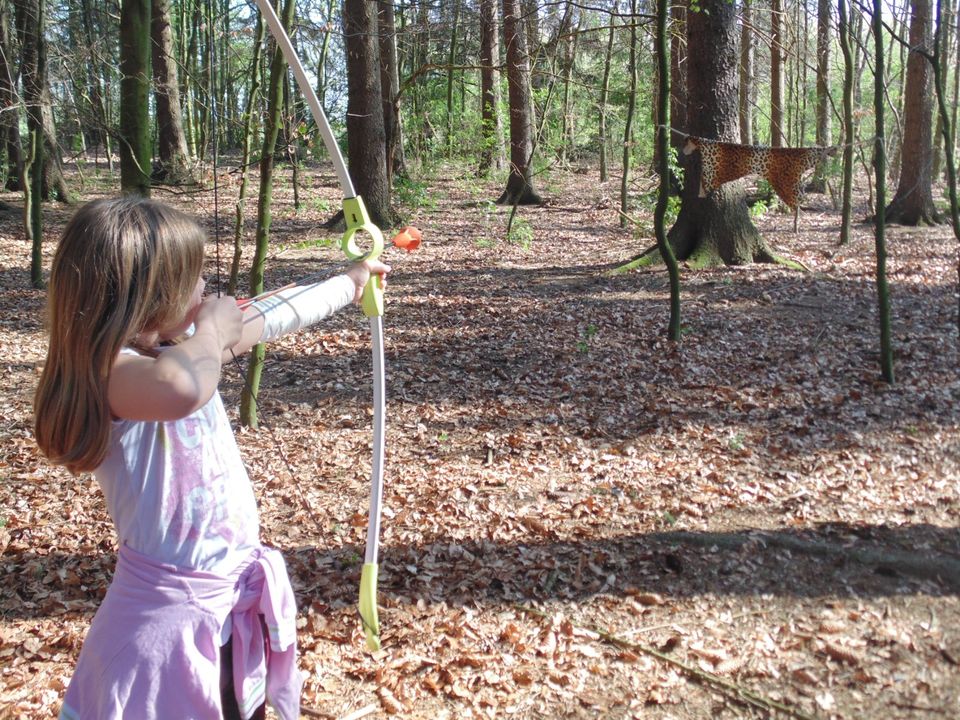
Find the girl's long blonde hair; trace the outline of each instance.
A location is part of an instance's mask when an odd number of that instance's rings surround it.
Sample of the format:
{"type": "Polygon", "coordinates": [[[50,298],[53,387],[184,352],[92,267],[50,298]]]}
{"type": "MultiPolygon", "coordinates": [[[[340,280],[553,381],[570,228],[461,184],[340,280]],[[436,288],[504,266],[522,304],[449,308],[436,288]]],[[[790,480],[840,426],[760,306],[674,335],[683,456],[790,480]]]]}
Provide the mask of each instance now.
{"type": "Polygon", "coordinates": [[[176,210],[149,199],[131,196],[88,203],[78,210],[65,229],[51,267],[48,295],[49,344],[47,358],[35,397],[35,437],[40,448],[51,461],[64,466],[72,473],[91,471],[102,463],[108,448],[112,418],[107,399],[107,385],[112,366],[122,347],[132,344],[139,334],[174,325],[186,315],[193,291],[202,270],[205,234],[194,221],[176,210]]]}

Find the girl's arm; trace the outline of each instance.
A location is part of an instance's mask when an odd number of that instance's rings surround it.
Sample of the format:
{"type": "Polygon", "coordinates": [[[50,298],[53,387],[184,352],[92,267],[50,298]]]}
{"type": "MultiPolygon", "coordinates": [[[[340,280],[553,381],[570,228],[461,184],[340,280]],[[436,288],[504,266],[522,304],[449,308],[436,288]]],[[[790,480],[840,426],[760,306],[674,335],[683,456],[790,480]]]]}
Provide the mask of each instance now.
{"type": "Polygon", "coordinates": [[[221,359],[225,349],[236,344],[242,335],[242,315],[233,297],[211,297],[204,300],[196,312],[194,334],[178,344],[166,349],[155,358],[122,353],[116,359],[109,375],[107,394],[111,412],[117,418],[142,421],[167,421],[185,417],[201,407],[213,396],[220,379],[221,359]]]}
{"type": "Polygon", "coordinates": [[[391,268],[376,260],[353,264],[346,273],[320,283],[294,287],[253,303],[244,311],[243,327],[240,341],[224,352],[223,362],[227,361],[248,351],[257,344],[274,340],[296,330],[312,325],[329,316],[351,302],[358,302],[372,272],[385,276],[391,268]]]}

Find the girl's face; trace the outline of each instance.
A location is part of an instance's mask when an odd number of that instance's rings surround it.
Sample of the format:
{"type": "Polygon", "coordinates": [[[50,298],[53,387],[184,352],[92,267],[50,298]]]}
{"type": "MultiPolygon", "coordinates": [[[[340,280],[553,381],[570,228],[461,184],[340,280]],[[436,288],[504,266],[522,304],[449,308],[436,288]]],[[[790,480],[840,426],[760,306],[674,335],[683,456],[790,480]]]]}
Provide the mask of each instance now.
{"type": "Polygon", "coordinates": [[[161,329],[159,333],[159,341],[165,341],[178,337],[186,331],[194,321],[203,299],[203,294],[205,287],[205,280],[201,276],[197,281],[188,306],[188,309],[183,319],[173,327],[161,329]]]}

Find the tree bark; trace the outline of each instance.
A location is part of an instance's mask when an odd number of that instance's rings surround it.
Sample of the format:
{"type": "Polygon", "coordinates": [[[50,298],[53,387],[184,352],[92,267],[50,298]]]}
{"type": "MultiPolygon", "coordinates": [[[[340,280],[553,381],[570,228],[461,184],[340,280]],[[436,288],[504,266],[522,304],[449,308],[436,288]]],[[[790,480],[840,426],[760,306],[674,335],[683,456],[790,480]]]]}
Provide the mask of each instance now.
{"type": "Polygon", "coordinates": [[[875,159],[875,175],[877,199],[877,208],[875,220],[876,280],[878,299],[878,316],[880,328],[880,355],[882,376],[890,385],[895,381],[894,372],[891,330],[891,310],[886,270],[885,210],[886,186],[886,170],[884,118],[884,99],[885,92],[884,71],[883,24],[882,16],[883,10],[882,0],[874,0],[872,18],[875,48],[874,109],[876,120],[875,159]]]}
{"type": "Polygon", "coordinates": [[[151,141],[151,130],[149,113],[150,61],[150,0],[123,0],[121,5],[120,28],[120,138],[121,188],[122,192],[150,196],[151,141]]]}
{"type": "Polygon", "coordinates": [[[770,71],[771,75],[770,106],[770,146],[775,147],[782,147],[784,138],[783,133],[783,63],[782,0],[771,0],[771,45],[770,49],[771,59],[770,71]]]}
{"type": "Polygon", "coordinates": [[[500,169],[502,165],[501,141],[502,131],[498,109],[499,103],[498,66],[500,62],[500,56],[496,0],[480,0],[480,50],[479,59],[481,67],[481,149],[478,170],[481,175],[485,175],[492,169],[500,169]]]}
{"type": "Polygon", "coordinates": [[[11,32],[9,6],[5,2],[0,8],[0,141],[6,149],[6,166],[4,170],[5,181],[3,186],[10,191],[19,191],[23,189],[23,161],[19,128],[20,124],[20,106],[16,91],[15,77],[18,73],[12,62],[16,56],[11,32]]]}
{"type": "Polygon", "coordinates": [[[534,149],[534,126],[526,36],[522,19],[519,0],[503,0],[503,19],[506,50],[510,114],[511,166],[505,190],[497,200],[497,204],[540,204],[542,200],[532,187],[532,157],[534,149]]]}
{"type": "Polygon", "coordinates": [[[599,131],[599,147],[600,181],[605,183],[608,179],[607,146],[608,140],[607,119],[608,113],[607,102],[609,94],[609,82],[611,66],[612,51],[616,32],[615,25],[611,16],[608,34],[601,88],[600,98],[598,103],[599,117],[598,127],[599,131]]]}
{"type": "Polygon", "coordinates": [[[740,75],[739,98],[740,143],[749,145],[753,143],[753,105],[751,91],[753,87],[754,65],[754,47],[753,38],[754,32],[752,14],[752,0],[743,0],[742,11],[742,22],[740,40],[740,75]]]}
{"type": "Polygon", "coordinates": [[[43,45],[44,0],[18,0],[16,8],[21,35],[21,66],[29,143],[24,170],[23,190],[24,194],[23,219],[25,235],[31,246],[31,286],[38,289],[43,287],[42,262],[42,214],[41,209],[43,154],[43,124],[41,110],[45,71],[45,56],[43,45]]]}
{"type": "MultiPolygon", "coordinates": [[[[831,143],[831,124],[829,88],[829,69],[830,49],[832,42],[830,0],[818,0],[817,40],[816,117],[816,145],[827,146],[831,143]]],[[[824,157],[816,166],[810,187],[811,191],[822,193],[826,191],[826,179],[827,161],[824,157]]]]}
{"type": "Polygon", "coordinates": [[[399,90],[399,77],[396,35],[396,24],[393,0],[379,0],[379,42],[382,98],[386,144],[386,163],[389,183],[392,187],[392,179],[395,174],[403,176],[407,174],[406,170],[402,134],[402,125],[400,115],[399,90]]]}
{"type": "Polygon", "coordinates": [[[846,0],[838,0],[838,11],[840,43],[844,61],[843,100],[843,126],[844,130],[843,167],[840,244],[845,245],[849,242],[852,205],[853,167],[853,145],[856,131],[853,115],[853,82],[854,61],[850,45],[850,32],[846,0]]]}
{"type": "MultiPolygon", "coordinates": [[[[900,175],[897,192],[886,210],[886,222],[913,225],[933,224],[939,222],[939,216],[933,201],[932,190],[932,162],[933,158],[931,74],[927,59],[920,52],[911,51],[908,59],[904,119],[903,149],[900,175]]],[[[912,14],[910,23],[909,40],[911,47],[929,51],[932,39],[931,8],[930,0],[911,0],[912,14]]]]}
{"type": "MultiPolygon", "coordinates": [[[[630,27],[629,61],[628,65],[629,83],[628,103],[624,126],[620,199],[620,227],[626,227],[629,217],[629,199],[628,195],[632,154],[634,144],[633,139],[633,121],[636,107],[637,85],[637,33],[636,0],[631,0],[630,5],[631,15],[629,19],[630,27]]],[[[664,78],[663,82],[669,82],[664,78]]]]}
{"type": "Polygon", "coordinates": [[[152,0],[152,19],[151,23],[153,68],[157,126],[157,150],[159,166],[153,176],[160,181],[175,185],[194,182],[190,167],[185,134],[183,128],[177,67],[174,57],[174,41],[171,25],[169,0],[152,0]]]}
{"type": "MultiPolygon", "coordinates": [[[[259,166],[260,178],[255,252],[250,271],[248,293],[253,297],[263,292],[264,273],[269,245],[272,216],[272,203],[276,145],[283,119],[283,98],[287,75],[287,64],[279,47],[275,45],[270,66],[270,74],[267,89],[267,106],[264,121],[264,133],[259,166]]],[[[245,386],[241,396],[240,420],[243,425],[256,428],[258,424],[257,400],[265,357],[265,345],[261,343],[252,348],[248,361],[245,386]]],[[[294,17],[294,0],[285,0],[280,19],[285,31],[289,32],[294,17]]]]}
{"type": "Polygon", "coordinates": [[[386,166],[386,138],[384,125],[378,44],[377,5],[366,0],[345,0],[343,7],[343,19],[347,60],[348,100],[347,117],[348,154],[351,173],[358,194],[362,196],[372,219],[378,226],[389,227],[393,222],[394,216],[391,207],[391,195],[386,166]]]}
{"type": "MultiPolygon", "coordinates": [[[[737,34],[735,8],[726,0],[707,0],[701,3],[701,12],[688,13],[688,128],[691,135],[734,142],[739,138],[737,34]]],[[[667,236],[678,258],[696,267],[724,264],[737,265],[753,261],[772,262],[777,260],[751,221],[741,183],[729,183],[703,198],[699,197],[700,159],[699,152],[686,157],[684,190],[679,216],[667,236]]]]}

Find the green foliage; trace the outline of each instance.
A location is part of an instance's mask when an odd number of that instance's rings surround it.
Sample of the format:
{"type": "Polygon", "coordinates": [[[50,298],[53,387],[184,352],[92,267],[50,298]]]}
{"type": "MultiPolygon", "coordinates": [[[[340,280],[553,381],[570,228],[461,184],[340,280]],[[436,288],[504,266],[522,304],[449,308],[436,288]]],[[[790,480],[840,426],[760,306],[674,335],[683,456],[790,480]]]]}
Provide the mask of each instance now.
{"type": "Polygon", "coordinates": [[[593,324],[588,324],[581,335],[581,337],[576,346],[578,351],[582,353],[587,353],[590,349],[592,341],[599,331],[599,328],[593,324]]]}
{"type": "Polygon", "coordinates": [[[395,179],[393,194],[394,200],[402,206],[413,209],[436,209],[436,202],[430,193],[426,183],[409,177],[400,176],[395,179]]]}
{"type": "Polygon", "coordinates": [[[524,250],[529,250],[534,237],[533,229],[529,222],[525,219],[518,217],[514,217],[508,236],[508,242],[518,245],[524,250]]]}

